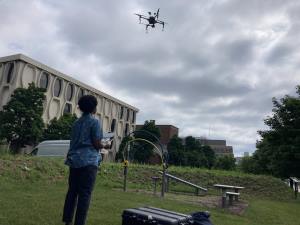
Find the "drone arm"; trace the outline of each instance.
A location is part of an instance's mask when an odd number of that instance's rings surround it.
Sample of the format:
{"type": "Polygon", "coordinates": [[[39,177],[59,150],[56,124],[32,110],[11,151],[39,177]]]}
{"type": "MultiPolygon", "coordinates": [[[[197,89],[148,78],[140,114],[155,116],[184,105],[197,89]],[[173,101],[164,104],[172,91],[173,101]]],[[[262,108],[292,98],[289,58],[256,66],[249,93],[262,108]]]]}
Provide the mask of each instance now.
{"type": "Polygon", "coordinates": [[[165,23],[166,25],[167,23],[163,21],[157,20],[157,24],[158,23],[162,25],[162,30],[164,30],[165,23]]]}
{"type": "Polygon", "coordinates": [[[149,19],[145,16],[141,14],[135,14],[137,13],[133,14],[139,16],[140,19],[144,19],[147,20],[149,19]]]}
{"type": "Polygon", "coordinates": [[[159,20],[157,20],[157,23],[164,24],[162,23],[167,24],[166,22],[159,20]]]}

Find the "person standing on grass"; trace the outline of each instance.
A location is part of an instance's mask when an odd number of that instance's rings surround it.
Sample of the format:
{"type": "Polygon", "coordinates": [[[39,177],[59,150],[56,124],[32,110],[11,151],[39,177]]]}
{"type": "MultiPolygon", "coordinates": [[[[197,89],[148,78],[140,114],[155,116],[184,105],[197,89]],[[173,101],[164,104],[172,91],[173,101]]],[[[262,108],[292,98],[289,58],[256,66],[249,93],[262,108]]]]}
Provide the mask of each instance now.
{"type": "Polygon", "coordinates": [[[96,113],[97,99],[91,95],[85,95],[80,98],[78,103],[79,108],[82,112],[82,116],[73,124],[71,137],[70,148],[68,152],[65,164],[69,166],[68,190],[65,201],[63,212],[63,222],[67,225],[71,225],[73,219],[75,208],[76,210],[75,221],[74,225],[84,225],[86,220],[88,210],[90,202],[91,195],[96,178],[99,163],[101,162],[101,156],[98,151],[103,147],[101,144],[101,140],[103,136],[103,132],[99,121],[92,116],[96,113]]]}

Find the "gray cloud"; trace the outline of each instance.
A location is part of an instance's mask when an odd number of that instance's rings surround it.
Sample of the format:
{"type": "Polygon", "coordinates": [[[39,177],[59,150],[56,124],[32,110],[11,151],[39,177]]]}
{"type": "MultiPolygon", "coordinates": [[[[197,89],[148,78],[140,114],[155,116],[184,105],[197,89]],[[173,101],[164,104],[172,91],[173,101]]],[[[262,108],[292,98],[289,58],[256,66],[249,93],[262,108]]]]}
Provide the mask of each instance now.
{"type": "Polygon", "coordinates": [[[61,71],[140,108],[137,121],[141,123],[147,119],[154,119],[159,123],[169,123],[179,127],[181,135],[205,136],[226,139],[228,144],[232,145],[236,154],[241,155],[243,151],[254,151],[257,137],[257,130],[266,128],[263,123],[264,117],[271,113],[273,96],[278,97],[293,93],[295,85],[300,83],[299,68],[299,32],[300,24],[299,15],[300,3],[296,0],[254,0],[250,1],[230,0],[190,0],[188,4],[184,1],[177,0],[171,1],[121,0],[103,1],[93,0],[88,2],[68,0],[64,1],[0,1],[0,18],[2,25],[0,29],[0,50],[4,55],[13,54],[20,51],[61,71]],[[138,23],[138,18],[132,13],[145,13],[160,9],[160,18],[168,22],[164,33],[161,28],[151,29],[146,35],[144,26],[138,23]]]}

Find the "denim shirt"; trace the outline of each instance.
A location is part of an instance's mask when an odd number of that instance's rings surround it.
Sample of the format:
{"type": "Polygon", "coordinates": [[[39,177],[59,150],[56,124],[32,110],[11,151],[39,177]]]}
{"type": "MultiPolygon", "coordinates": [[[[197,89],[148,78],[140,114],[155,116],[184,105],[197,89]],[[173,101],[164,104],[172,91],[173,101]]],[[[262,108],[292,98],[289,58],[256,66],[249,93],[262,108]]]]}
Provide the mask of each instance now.
{"type": "Polygon", "coordinates": [[[98,150],[94,148],[93,144],[93,140],[98,140],[103,138],[103,132],[99,121],[92,116],[93,115],[89,114],[84,114],[73,124],[72,131],[70,146],[65,164],[73,168],[78,168],[88,166],[90,165],[99,166],[101,160],[101,156],[98,151],[98,150]]]}

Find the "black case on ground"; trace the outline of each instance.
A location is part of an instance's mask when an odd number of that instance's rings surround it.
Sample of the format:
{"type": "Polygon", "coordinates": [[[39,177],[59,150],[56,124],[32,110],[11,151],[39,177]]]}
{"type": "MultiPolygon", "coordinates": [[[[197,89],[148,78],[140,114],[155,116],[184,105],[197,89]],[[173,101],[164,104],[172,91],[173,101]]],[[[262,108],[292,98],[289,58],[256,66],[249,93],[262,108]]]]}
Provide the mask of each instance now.
{"type": "Polygon", "coordinates": [[[189,225],[193,224],[192,216],[175,212],[170,211],[152,207],[141,207],[139,208],[126,209],[123,211],[122,218],[122,225],[189,225]]]}

